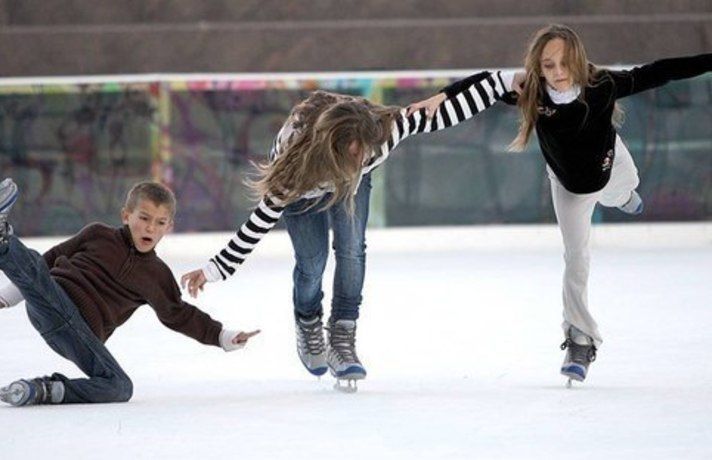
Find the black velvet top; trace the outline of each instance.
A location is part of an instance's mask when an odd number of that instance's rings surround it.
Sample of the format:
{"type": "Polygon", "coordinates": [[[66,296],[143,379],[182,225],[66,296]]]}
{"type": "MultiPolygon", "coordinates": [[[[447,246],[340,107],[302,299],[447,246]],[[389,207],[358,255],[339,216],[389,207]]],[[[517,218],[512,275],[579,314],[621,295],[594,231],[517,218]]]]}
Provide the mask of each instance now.
{"type": "MultiPolygon", "coordinates": [[[[611,120],[616,100],[634,94],[663,85],[670,81],[693,77],[712,70],[712,53],[695,56],[665,59],[624,71],[598,70],[594,76],[592,84],[582,89],[583,94],[568,104],[555,104],[544,89],[540,95],[539,115],[535,126],[541,150],[546,161],[564,187],[572,193],[592,193],[600,190],[608,183],[615,153],[614,149],[616,132],[611,120]]],[[[449,96],[470,78],[481,78],[479,73],[455,83],[442,90],[449,96]]]]}

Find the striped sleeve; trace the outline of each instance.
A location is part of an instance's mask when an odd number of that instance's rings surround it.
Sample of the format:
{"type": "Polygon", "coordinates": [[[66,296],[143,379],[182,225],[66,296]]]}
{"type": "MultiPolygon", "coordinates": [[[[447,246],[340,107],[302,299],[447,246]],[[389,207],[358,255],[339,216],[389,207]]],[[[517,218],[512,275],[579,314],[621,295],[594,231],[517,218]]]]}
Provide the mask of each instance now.
{"type": "Polygon", "coordinates": [[[442,130],[458,124],[471,118],[490,107],[500,100],[509,92],[502,78],[502,72],[482,72],[455,83],[443,91],[448,97],[438,108],[431,120],[427,119],[424,108],[406,117],[404,115],[396,119],[391,139],[381,147],[382,153],[386,154],[394,148],[404,139],[415,134],[432,132],[442,130]]]}
{"type": "Polygon", "coordinates": [[[210,259],[208,263],[202,269],[207,281],[212,282],[226,279],[235,273],[236,269],[240,266],[259,242],[274,226],[279,220],[285,208],[277,204],[275,198],[264,197],[246,221],[222,250],[210,259]]]}
{"type": "Polygon", "coordinates": [[[288,133],[286,133],[291,122],[289,118],[287,120],[273,140],[273,142],[270,149],[269,158],[270,161],[274,161],[281,153],[282,145],[286,137],[289,137],[288,133]]]}

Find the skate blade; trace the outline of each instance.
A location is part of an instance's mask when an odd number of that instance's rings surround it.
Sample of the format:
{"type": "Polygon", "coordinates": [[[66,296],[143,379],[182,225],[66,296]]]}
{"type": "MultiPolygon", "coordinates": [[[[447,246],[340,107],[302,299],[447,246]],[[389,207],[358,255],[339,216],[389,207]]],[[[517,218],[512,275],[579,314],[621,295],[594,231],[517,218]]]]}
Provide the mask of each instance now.
{"type": "Polygon", "coordinates": [[[334,389],[340,392],[349,394],[356,393],[358,390],[356,380],[353,379],[345,380],[338,379],[334,385],[334,389]]]}
{"type": "Polygon", "coordinates": [[[582,382],[586,379],[584,378],[583,378],[578,374],[574,372],[561,372],[561,374],[570,380],[576,381],[578,382],[582,382]]]}

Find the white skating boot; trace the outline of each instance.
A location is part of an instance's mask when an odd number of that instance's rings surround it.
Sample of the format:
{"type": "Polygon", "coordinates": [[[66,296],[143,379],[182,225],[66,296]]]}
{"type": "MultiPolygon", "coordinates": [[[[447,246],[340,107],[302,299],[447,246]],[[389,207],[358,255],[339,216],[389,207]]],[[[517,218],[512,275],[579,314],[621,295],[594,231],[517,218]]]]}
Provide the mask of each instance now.
{"type": "Polygon", "coordinates": [[[327,370],[325,344],[323,330],[323,325],[320,317],[316,316],[312,318],[301,318],[297,316],[295,320],[297,347],[298,355],[303,365],[312,375],[319,376],[323,375],[327,370]]]}
{"type": "Polygon", "coordinates": [[[11,178],[5,178],[0,184],[0,244],[7,243],[9,235],[12,235],[12,227],[7,222],[9,212],[19,196],[18,188],[11,178]]]}
{"type": "Polygon", "coordinates": [[[365,378],[367,374],[365,369],[359,360],[357,356],[355,348],[356,320],[339,320],[337,321],[330,321],[327,328],[328,338],[327,363],[331,373],[337,380],[334,388],[340,391],[352,393],[357,391],[357,381],[365,378]]]}

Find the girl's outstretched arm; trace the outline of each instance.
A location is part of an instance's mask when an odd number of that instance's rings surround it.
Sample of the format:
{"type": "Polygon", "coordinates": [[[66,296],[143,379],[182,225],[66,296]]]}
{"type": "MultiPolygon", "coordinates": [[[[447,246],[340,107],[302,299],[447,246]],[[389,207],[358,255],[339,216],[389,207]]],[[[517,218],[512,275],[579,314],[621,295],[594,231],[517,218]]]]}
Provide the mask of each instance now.
{"type": "Polygon", "coordinates": [[[513,92],[518,94],[521,93],[521,86],[524,80],[525,76],[524,72],[514,71],[498,71],[493,74],[486,71],[474,74],[461,80],[457,81],[442,89],[435,95],[425,100],[408,105],[406,116],[409,116],[422,109],[425,109],[425,113],[428,119],[432,118],[441,104],[448,99],[455,98],[460,94],[466,94],[467,91],[482,85],[483,80],[487,80],[488,76],[494,75],[504,89],[504,94],[498,94],[498,100],[503,100],[508,103],[514,103],[514,97],[513,92]]]}
{"type": "Polygon", "coordinates": [[[243,225],[238,230],[223,249],[212,257],[202,269],[193,271],[186,274],[181,278],[181,284],[188,287],[191,296],[195,297],[206,282],[212,282],[226,279],[234,274],[236,270],[244,261],[258,243],[274,226],[279,220],[284,210],[283,206],[277,204],[277,200],[266,196],[260,202],[243,225]]]}
{"type": "Polygon", "coordinates": [[[658,60],[645,65],[622,71],[606,71],[614,81],[616,98],[621,98],[663,85],[671,81],[691,78],[712,71],[712,54],[707,53],[695,56],[691,56],[658,60]]]}
{"type": "MultiPolygon", "coordinates": [[[[181,278],[181,286],[188,289],[189,295],[195,298],[207,282],[224,280],[233,275],[259,242],[274,226],[280,219],[284,209],[277,199],[269,196],[265,196],[227,244],[221,251],[214,255],[204,267],[184,274],[181,278]]],[[[269,157],[271,161],[280,155],[283,141],[291,136],[292,131],[289,117],[273,141],[269,157]]]]}
{"type": "Polygon", "coordinates": [[[514,77],[514,72],[493,72],[483,71],[456,82],[445,88],[438,94],[427,100],[411,105],[406,109],[402,109],[399,114],[394,120],[390,139],[380,146],[380,151],[378,155],[374,155],[365,166],[365,172],[370,171],[385,161],[393,149],[401,142],[408,137],[417,134],[437,131],[451,127],[471,118],[490,107],[500,100],[512,101],[512,84],[514,77]]]}
{"type": "Polygon", "coordinates": [[[494,72],[485,71],[478,73],[445,87],[436,95],[424,101],[410,105],[407,110],[401,112],[401,116],[396,119],[392,137],[387,146],[389,151],[405,138],[415,134],[431,132],[441,130],[458,124],[473,117],[501,100],[512,100],[512,86],[515,73],[498,71],[494,72]]]}

